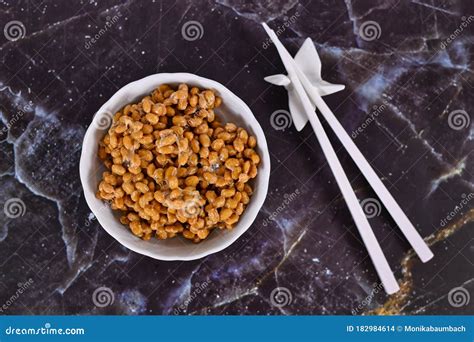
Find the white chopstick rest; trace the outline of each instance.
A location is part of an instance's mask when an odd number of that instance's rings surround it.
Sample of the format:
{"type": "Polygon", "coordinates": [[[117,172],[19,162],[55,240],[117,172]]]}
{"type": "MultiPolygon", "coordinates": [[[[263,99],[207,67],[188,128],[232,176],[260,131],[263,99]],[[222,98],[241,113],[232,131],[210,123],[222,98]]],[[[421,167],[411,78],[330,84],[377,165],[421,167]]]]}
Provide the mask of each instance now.
{"type": "Polygon", "coordinates": [[[314,109],[301,83],[295,73],[294,66],[290,63],[289,54],[277,38],[276,34],[264,24],[266,30],[276,47],[288,72],[288,76],[295,90],[294,95],[298,96],[298,99],[302,106],[304,114],[310,122],[315,132],[324,154],[333,173],[353,218],[378,274],[387,293],[391,294],[397,292],[399,288],[398,284],[365,215],[338,158],[318,117],[314,114],[314,109]]]}

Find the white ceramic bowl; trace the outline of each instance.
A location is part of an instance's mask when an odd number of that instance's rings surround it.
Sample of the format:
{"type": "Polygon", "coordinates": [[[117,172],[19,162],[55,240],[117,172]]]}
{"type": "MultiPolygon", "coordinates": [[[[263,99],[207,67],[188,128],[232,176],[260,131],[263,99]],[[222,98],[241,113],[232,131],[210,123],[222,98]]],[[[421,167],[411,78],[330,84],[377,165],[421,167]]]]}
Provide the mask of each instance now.
{"type": "Polygon", "coordinates": [[[162,73],[149,76],[126,85],[116,93],[99,109],[87,131],[84,138],[80,163],[80,176],[86,201],[100,224],[106,231],[124,246],[138,253],[160,260],[192,260],[201,258],[224,249],[233,243],[251,226],[264,202],[268,189],[270,170],[270,160],[266,140],[262,129],[250,109],[243,101],[224,86],[218,82],[187,73],[162,73]],[[215,111],[226,122],[233,122],[245,128],[252,134],[257,137],[257,150],[261,158],[257,177],[253,181],[254,192],[248,205],[234,229],[230,230],[218,230],[214,232],[205,240],[198,244],[186,241],[180,237],[166,240],[159,240],[155,238],[145,241],[133,235],[128,228],[119,222],[119,215],[94,196],[104,168],[97,155],[99,141],[105,134],[111,123],[112,114],[128,103],[134,102],[149,93],[160,84],[176,85],[181,83],[215,90],[222,99],[224,104],[215,111]]]}

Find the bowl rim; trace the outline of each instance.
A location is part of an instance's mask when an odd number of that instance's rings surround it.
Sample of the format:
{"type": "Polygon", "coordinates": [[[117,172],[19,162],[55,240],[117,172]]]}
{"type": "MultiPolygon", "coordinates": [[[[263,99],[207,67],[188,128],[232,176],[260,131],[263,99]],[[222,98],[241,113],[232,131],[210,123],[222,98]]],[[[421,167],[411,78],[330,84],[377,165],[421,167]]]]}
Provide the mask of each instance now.
{"type": "MultiPolygon", "coordinates": [[[[125,85],[115,92],[97,111],[94,115],[85,133],[82,144],[79,168],[80,178],[83,191],[86,202],[101,227],[111,236],[123,246],[135,252],[152,258],[157,260],[168,261],[186,261],[197,260],[218,252],[222,251],[228,247],[241,237],[253,224],[267,197],[271,167],[268,147],[264,131],[250,108],[243,100],[224,85],[214,80],[190,73],[179,72],[177,73],[156,73],[131,82],[125,85]],[[256,135],[260,135],[258,143],[263,155],[261,157],[263,162],[267,167],[260,168],[258,175],[260,179],[261,184],[259,184],[260,194],[258,198],[253,198],[255,208],[248,218],[247,226],[238,234],[231,236],[216,247],[194,254],[190,254],[189,256],[157,255],[147,247],[132,246],[116,232],[115,228],[108,227],[104,223],[104,219],[101,214],[93,202],[95,199],[95,194],[85,190],[85,185],[90,175],[89,170],[85,167],[86,161],[90,156],[85,154],[85,150],[86,143],[93,139],[92,135],[94,130],[94,121],[98,120],[99,112],[103,115],[108,112],[109,103],[118,101],[131,88],[141,83],[151,82],[152,80],[157,79],[156,86],[165,83],[179,83],[182,78],[200,83],[204,83],[221,93],[225,92],[227,96],[232,96],[250,116],[246,120],[256,135]],[[174,78],[178,81],[168,80],[157,80],[160,79],[174,78]]],[[[249,207],[244,210],[251,209],[249,207]]]]}

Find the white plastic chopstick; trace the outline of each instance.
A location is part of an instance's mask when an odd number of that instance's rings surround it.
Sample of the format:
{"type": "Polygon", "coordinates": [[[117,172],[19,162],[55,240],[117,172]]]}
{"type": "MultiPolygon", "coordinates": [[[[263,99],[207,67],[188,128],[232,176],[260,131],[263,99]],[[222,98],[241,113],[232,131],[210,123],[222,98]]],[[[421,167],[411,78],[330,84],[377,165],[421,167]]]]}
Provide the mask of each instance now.
{"type": "Polygon", "coordinates": [[[371,259],[384,287],[385,291],[389,294],[395,293],[399,290],[399,286],[375,236],[364,212],[361,207],[359,202],[343,169],[341,164],[317,115],[315,114],[309,98],[296,74],[294,63],[291,63],[292,58],[283,46],[279,41],[275,33],[265,24],[263,24],[278,50],[285,66],[287,70],[292,83],[301,99],[302,104],[326,158],[351,214],[357,227],[371,259]]]}
{"type": "Polygon", "coordinates": [[[304,73],[298,67],[295,62],[293,63],[298,77],[302,84],[308,95],[327,121],[329,125],[362,173],[403,233],[414,250],[423,262],[427,262],[433,257],[433,253],[395,200],[358,148],[317,91],[311,84],[304,73]]]}

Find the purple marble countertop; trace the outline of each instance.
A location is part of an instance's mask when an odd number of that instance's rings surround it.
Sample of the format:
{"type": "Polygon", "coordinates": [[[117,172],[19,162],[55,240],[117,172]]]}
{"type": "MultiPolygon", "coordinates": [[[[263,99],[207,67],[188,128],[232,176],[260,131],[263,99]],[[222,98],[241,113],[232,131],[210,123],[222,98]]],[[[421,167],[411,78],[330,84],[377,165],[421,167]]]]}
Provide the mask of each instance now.
{"type": "Polygon", "coordinates": [[[0,314],[354,314],[375,313],[402,314],[473,314],[470,296],[474,287],[473,246],[474,194],[474,127],[472,123],[474,108],[474,7],[470,1],[381,1],[266,1],[251,3],[230,0],[208,1],[1,1],[0,18],[4,30],[0,37],[0,203],[4,210],[0,212],[0,314]],[[160,262],[125,249],[101,228],[86,205],[79,180],[78,165],[83,136],[96,110],[122,86],[134,80],[159,72],[189,72],[220,81],[248,103],[265,131],[271,155],[272,169],[268,197],[257,219],[245,235],[223,252],[192,262],[160,262]],[[401,291],[390,297],[385,295],[312,130],[308,126],[300,133],[288,125],[286,90],[264,82],[263,77],[284,71],[278,55],[259,23],[264,21],[274,28],[291,53],[295,53],[306,37],[312,38],[323,60],[323,79],[346,85],[346,89],[325,99],[436,254],[428,264],[420,263],[349,157],[331,133],[330,137],[360,199],[370,204],[370,220],[401,285],[401,291]]]}

